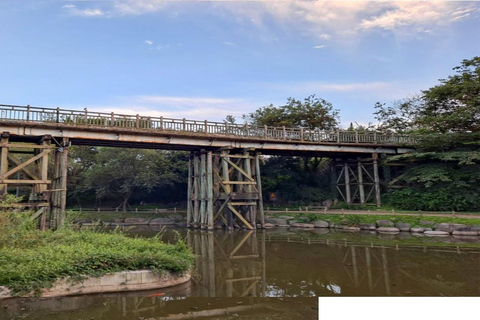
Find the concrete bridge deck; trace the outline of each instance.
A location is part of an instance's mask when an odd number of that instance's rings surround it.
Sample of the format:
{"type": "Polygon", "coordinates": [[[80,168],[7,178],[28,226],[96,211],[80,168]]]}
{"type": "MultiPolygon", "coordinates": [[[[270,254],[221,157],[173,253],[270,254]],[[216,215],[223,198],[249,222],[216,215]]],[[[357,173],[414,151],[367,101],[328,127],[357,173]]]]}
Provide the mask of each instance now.
{"type": "Polygon", "coordinates": [[[341,130],[325,131],[294,128],[240,125],[217,122],[132,115],[61,109],[57,108],[41,108],[26,106],[0,105],[0,132],[9,132],[11,142],[33,142],[46,135],[50,135],[56,138],[68,138],[72,144],[86,145],[195,151],[203,149],[212,150],[220,148],[243,149],[253,148],[265,154],[278,155],[320,155],[324,156],[356,153],[360,155],[376,153],[393,154],[405,153],[412,150],[413,140],[407,136],[377,132],[368,132],[341,130]]]}

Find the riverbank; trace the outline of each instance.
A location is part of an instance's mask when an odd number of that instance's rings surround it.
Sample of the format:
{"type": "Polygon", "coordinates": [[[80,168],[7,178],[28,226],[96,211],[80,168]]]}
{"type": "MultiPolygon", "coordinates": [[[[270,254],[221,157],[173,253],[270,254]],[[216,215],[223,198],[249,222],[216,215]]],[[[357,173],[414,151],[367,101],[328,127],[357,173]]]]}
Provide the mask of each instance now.
{"type": "Polygon", "coordinates": [[[0,213],[0,285],[8,288],[13,295],[40,294],[43,289],[49,288],[57,281],[61,279],[69,279],[73,281],[80,281],[88,277],[97,277],[117,272],[145,269],[160,274],[166,270],[174,275],[181,275],[189,271],[193,264],[194,255],[182,239],[173,244],[167,244],[160,241],[159,237],[147,238],[134,238],[128,237],[119,230],[106,233],[88,229],[74,230],[67,228],[56,231],[39,231],[34,223],[22,213],[11,213],[0,213]]]}

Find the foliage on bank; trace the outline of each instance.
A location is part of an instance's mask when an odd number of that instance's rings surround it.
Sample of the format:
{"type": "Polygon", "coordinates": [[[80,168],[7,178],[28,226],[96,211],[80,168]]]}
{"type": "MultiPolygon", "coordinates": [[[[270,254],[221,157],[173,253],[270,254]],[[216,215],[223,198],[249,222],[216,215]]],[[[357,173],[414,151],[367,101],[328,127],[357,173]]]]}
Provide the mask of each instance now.
{"type": "Polygon", "coordinates": [[[194,256],[184,241],[180,239],[176,244],[167,244],[160,241],[159,237],[149,238],[130,238],[118,230],[109,233],[90,230],[74,230],[67,228],[56,231],[38,231],[35,225],[24,213],[8,212],[0,212],[0,286],[7,286],[16,293],[22,294],[30,292],[38,292],[43,288],[49,288],[57,279],[68,277],[79,279],[83,276],[100,276],[107,273],[131,270],[148,269],[155,272],[170,271],[176,273],[180,273],[190,270],[194,256]]]}
{"type": "Polygon", "coordinates": [[[480,209],[479,199],[480,193],[480,57],[474,57],[469,60],[463,60],[460,66],[453,68],[455,74],[440,80],[438,85],[423,91],[418,95],[395,103],[391,106],[377,103],[377,117],[383,129],[411,134],[418,140],[417,151],[406,155],[390,157],[387,161],[402,161],[409,164],[405,173],[399,177],[399,182],[405,188],[391,191],[387,196],[390,204],[403,209],[416,210],[439,210],[476,211],[480,209]]]}

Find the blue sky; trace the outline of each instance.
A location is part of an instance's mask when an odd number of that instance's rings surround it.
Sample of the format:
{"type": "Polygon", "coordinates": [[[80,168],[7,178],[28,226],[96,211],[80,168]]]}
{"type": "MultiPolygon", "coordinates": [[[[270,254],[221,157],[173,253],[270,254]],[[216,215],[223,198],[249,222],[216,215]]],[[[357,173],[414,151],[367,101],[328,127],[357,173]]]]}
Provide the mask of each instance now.
{"type": "Polygon", "coordinates": [[[114,0],[92,1],[30,0],[0,0],[0,104],[11,104],[105,111],[194,119],[223,120],[229,113],[238,117],[268,104],[281,105],[290,97],[301,99],[313,94],[330,102],[339,110],[342,124],[375,122],[373,115],[375,101],[390,103],[429,88],[453,73],[451,69],[465,59],[480,55],[480,3],[451,1],[394,2],[294,1],[204,1],[114,0]]]}

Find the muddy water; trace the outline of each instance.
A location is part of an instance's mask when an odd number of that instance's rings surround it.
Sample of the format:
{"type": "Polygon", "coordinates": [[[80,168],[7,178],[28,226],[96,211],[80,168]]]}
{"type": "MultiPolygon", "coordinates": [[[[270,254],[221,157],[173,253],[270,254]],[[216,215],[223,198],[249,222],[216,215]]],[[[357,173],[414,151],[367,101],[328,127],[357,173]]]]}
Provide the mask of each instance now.
{"type": "MultiPolygon", "coordinates": [[[[236,318],[257,319],[317,319],[317,296],[480,296],[480,244],[470,239],[412,237],[409,233],[395,236],[337,233],[324,230],[270,230],[253,232],[243,231],[218,231],[212,232],[179,230],[197,255],[192,281],[188,284],[173,288],[155,291],[105,294],[47,299],[10,299],[0,302],[0,319],[161,319],[232,319],[236,318]]],[[[147,228],[138,228],[129,232],[153,237],[158,231],[147,228]]],[[[173,232],[165,232],[164,240],[175,241],[173,232]]]]}

